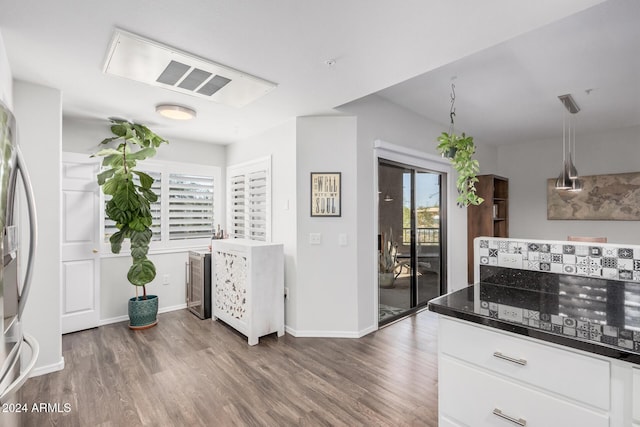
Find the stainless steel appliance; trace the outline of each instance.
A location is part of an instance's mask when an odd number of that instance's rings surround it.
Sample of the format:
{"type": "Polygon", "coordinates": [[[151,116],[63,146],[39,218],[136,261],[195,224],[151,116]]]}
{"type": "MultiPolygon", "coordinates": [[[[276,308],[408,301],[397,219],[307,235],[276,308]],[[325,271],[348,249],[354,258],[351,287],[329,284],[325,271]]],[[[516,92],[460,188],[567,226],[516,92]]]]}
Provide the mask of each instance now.
{"type": "Polygon", "coordinates": [[[186,279],[187,295],[187,306],[190,311],[202,319],[211,318],[211,252],[189,251],[189,260],[186,265],[187,275],[186,279]]]}
{"type": "MultiPolygon", "coordinates": [[[[0,240],[0,317],[3,321],[2,326],[3,337],[0,346],[0,402],[3,408],[10,407],[11,403],[20,401],[19,389],[27,379],[37,360],[39,349],[37,341],[27,334],[23,333],[21,320],[28,297],[33,269],[37,233],[36,226],[35,207],[29,177],[17,142],[15,118],[8,108],[0,101],[0,229],[2,233],[0,240]],[[19,264],[23,260],[18,256],[22,248],[19,239],[20,235],[14,213],[14,204],[16,196],[17,185],[21,180],[27,204],[29,232],[28,253],[24,281],[21,277],[19,264]],[[29,362],[21,365],[21,353],[26,352],[29,346],[31,350],[29,362]]],[[[18,425],[17,413],[2,415],[3,426],[18,425]]]]}

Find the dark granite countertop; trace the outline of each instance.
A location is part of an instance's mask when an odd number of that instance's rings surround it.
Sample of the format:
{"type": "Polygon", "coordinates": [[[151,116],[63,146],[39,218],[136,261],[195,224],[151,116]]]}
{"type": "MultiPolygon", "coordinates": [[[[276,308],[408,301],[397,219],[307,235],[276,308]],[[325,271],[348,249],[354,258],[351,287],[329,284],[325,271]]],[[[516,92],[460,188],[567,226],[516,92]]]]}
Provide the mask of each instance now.
{"type": "Polygon", "coordinates": [[[481,270],[481,282],[429,301],[429,311],[518,334],[633,363],[640,364],[640,283],[613,281],[555,274],[528,272],[497,267],[487,267],[481,270]]]}

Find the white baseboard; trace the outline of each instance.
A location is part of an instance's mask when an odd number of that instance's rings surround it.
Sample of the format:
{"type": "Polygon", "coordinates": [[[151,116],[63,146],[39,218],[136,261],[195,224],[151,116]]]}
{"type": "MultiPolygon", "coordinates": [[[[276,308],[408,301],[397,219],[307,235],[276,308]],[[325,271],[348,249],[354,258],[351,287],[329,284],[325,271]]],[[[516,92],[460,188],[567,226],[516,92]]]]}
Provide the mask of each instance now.
{"type": "MultiPolygon", "coordinates": [[[[104,326],[110,324],[126,321],[130,320],[129,319],[128,315],[122,315],[124,316],[119,316],[111,318],[103,319],[100,320],[98,326],[104,326]]],[[[158,314],[184,309],[187,307],[186,303],[176,305],[167,307],[158,308],[158,314]]]]}
{"type": "Polygon", "coordinates": [[[306,337],[329,338],[360,338],[378,329],[376,325],[372,326],[359,331],[334,331],[312,330],[296,330],[288,326],[285,326],[285,331],[289,334],[295,337],[306,337]]]}
{"type": "Polygon", "coordinates": [[[35,377],[62,370],[63,370],[65,365],[64,358],[65,357],[61,357],[60,361],[56,363],[44,366],[34,368],[29,375],[29,378],[35,377]]]}

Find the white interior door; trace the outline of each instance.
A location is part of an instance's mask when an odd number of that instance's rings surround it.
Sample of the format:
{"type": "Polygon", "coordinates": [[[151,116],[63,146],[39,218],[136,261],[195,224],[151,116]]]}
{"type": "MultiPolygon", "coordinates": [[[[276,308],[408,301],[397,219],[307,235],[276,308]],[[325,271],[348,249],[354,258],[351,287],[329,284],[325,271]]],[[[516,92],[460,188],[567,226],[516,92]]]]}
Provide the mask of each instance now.
{"type": "Polygon", "coordinates": [[[99,188],[95,179],[100,167],[99,162],[86,155],[63,153],[62,178],[62,257],[61,280],[62,286],[61,299],[62,333],[68,333],[98,326],[100,315],[100,229],[99,188]]]}

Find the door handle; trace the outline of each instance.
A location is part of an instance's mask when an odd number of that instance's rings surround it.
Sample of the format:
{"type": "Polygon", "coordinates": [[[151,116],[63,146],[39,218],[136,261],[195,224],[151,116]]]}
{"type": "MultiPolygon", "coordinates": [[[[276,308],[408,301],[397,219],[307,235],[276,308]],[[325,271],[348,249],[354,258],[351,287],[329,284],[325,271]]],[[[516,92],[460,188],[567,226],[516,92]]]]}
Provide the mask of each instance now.
{"type": "MultiPolygon", "coordinates": [[[[24,334],[23,340],[31,349],[31,358],[27,366],[23,368],[21,373],[17,379],[4,390],[0,396],[0,402],[5,403],[5,398],[9,397],[12,393],[21,387],[25,383],[34,367],[39,355],[39,344],[30,334],[24,334]]],[[[18,355],[17,361],[19,362],[20,356],[18,355]]]]}
{"type": "Polygon", "coordinates": [[[527,424],[526,420],[525,420],[521,418],[516,418],[503,413],[500,409],[496,408],[495,408],[492,413],[497,416],[501,418],[523,427],[527,424]]]}
{"type": "Polygon", "coordinates": [[[96,254],[99,253],[99,250],[94,248],[93,250],[92,248],[92,253],[96,254]]]}
{"type": "Polygon", "coordinates": [[[520,359],[512,357],[505,355],[498,351],[495,351],[493,354],[494,357],[502,359],[519,365],[524,366],[527,364],[527,360],[520,358],[520,359]]]}
{"type": "Polygon", "coordinates": [[[17,165],[24,187],[28,214],[29,218],[29,248],[25,276],[23,282],[22,292],[19,296],[18,309],[18,317],[21,318],[26,305],[27,300],[31,285],[36,252],[37,238],[37,227],[36,210],[32,186],[20,148],[18,146],[16,152],[17,165]]]}

